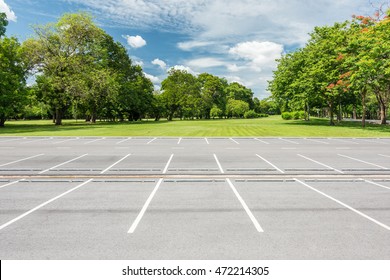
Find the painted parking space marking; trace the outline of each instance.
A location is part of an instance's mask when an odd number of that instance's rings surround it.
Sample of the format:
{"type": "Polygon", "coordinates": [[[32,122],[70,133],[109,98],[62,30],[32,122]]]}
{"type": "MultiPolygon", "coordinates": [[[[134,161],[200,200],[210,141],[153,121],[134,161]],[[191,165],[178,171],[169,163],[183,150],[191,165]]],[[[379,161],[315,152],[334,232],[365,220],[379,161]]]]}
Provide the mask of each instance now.
{"type": "Polygon", "coordinates": [[[35,158],[45,155],[43,154],[39,154],[37,155],[36,155],[29,157],[14,161],[0,165],[0,167],[6,166],[9,165],[20,162],[35,158]]]}
{"type": "Polygon", "coordinates": [[[257,231],[261,233],[265,232],[264,231],[255,217],[239,193],[229,178],[226,179],[226,180],[232,190],[243,207],[245,211],[254,225],[257,231]]]}
{"type": "Polygon", "coordinates": [[[128,141],[132,139],[132,137],[128,137],[130,138],[127,138],[116,143],[116,145],[118,145],[128,141]]]}
{"type": "Polygon", "coordinates": [[[150,195],[142,208],[140,212],[136,218],[128,231],[129,234],[133,234],[135,231],[142,218],[147,210],[147,209],[153,198],[158,190],[160,186],[164,180],[163,178],[160,178],[158,182],[150,195]]]}
{"type": "Polygon", "coordinates": [[[238,145],[240,144],[240,143],[233,139],[234,138],[229,138],[231,141],[238,145]]]}
{"type": "Polygon", "coordinates": [[[283,174],[285,174],[285,172],[270,162],[263,157],[257,154],[255,155],[260,158],[260,159],[264,161],[270,165],[278,171],[283,174]]]}
{"type": "Polygon", "coordinates": [[[0,143],[4,143],[8,142],[19,141],[23,139],[24,138],[15,138],[17,139],[13,139],[1,140],[0,143]]]}
{"type": "Polygon", "coordinates": [[[378,155],[380,156],[390,158],[390,156],[389,155],[379,154],[378,155]]]}
{"type": "Polygon", "coordinates": [[[25,180],[26,179],[22,179],[20,180],[14,181],[0,186],[0,189],[10,186],[25,180]]]}
{"type": "Polygon", "coordinates": [[[146,143],[148,145],[155,141],[156,139],[157,141],[157,138],[153,138],[153,139],[146,143]]]}
{"type": "Polygon", "coordinates": [[[69,190],[45,202],[26,212],[19,216],[0,226],[0,230],[2,230],[12,224],[16,222],[34,212],[35,212],[45,206],[74,191],[80,188],[93,181],[93,179],[90,179],[69,190]]]}
{"type": "Polygon", "coordinates": [[[45,138],[41,139],[43,138],[32,140],[27,142],[23,142],[19,144],[28,144],[37,142],[44,141],[52,140],[54,138],[52,137],[48,138],[45,138]]]}
{"type": "Polygon", "coordinates": [[[182,140],[182,138],[179,138],[177,145],[178,144],[179,146],[182,140]]]}
{"type": "Polygon", "coordinates": [[[385,186],[369,180],[362,180],[365,181],[365,182],[376,186],[390,190],[390,187],[385,186]]]}
{"type": "Polygon", "coordinates": [[[165,168],[163,170],[162,174],[166,174],[168,170],[170,164],[174,156],[174,154],[172,154],[169,159],[166,165],[165,164],[165,168]]]}
{"type": "Polygon", "coordinates": [[[333,140],[341,142],[350,144],[359,145],[359,143],[353,141],[347,140],[336,138],[328,138],[328,140],[333,140]]]}
{"type": "Polygon", "coordinates": [[[386,170],[388,169],[388,168],[372,163],[362,160],[358,159],[348,156],[340,154],[337,155],[339,156],[350,159],[356,161],[370,165],[386,170]]]}
{"type": "Polygon", "coordinates": [[[221,173],[224,174],[225,173],[220,163],[220,162],[217,157],[215,153],[214,155],[213,155],[216,162],[221,173]]]}
{"type": "Polygon", "coordinates": [[[89,154],[84,154],[84,155],[77,157],[73,159],[69,160],[65,162],[52,167],[42,171],[37,174],[42,174],[47,172],[51,170],[64,165],[77,160],[88,155],[89,154]]]}
{"type": "Polygon", "coordinates": [[[122,158],[107,168],[100,173],[101,174],[103,174],[110,170],[110,169],[116,165],[124,160],[130,156],[132,155],[130,154],[128,154],[122,158]]]}
{"type": "Polygon", "coordinates": [[[210,144],[207,138],[204,138],[208,146],[210,144]]]}
{"type": "Polygon", "coordinates": [[[323,166],[327,168],[335,171],[341,174],[343,174],[345,173],[339,170],[334,168],[322,163],[310,158],[300,154],[297,155],[299,156],[313,162],[323,166]]]}
{"type": "Polygon", "coordinates": [[[73,138],[60,141],[56,142],[51,143],[54,145],[59,144],[60,144],[72,141],[79,140],[80,139],[78,136],[77,138],[73,138]]]}
{"type": "Polygon", "coordinates": [[[322,141],[315,139],[305,138],[305,140],[313,142],[322,144],[329,145],[330,143],[323,141],[322,141]]]}
{"type": "Polygon", "coordinates": [[[277,138],[280,140],[293,144],[299,145],[299,143],[294,141],[282,138],[277,138]]]}
{"type": "Polygon", "coordinates": [[[102,138],[97,139],[90,141],[89,141],[83,144],[86,145],[91,144],[96,142],[101,141],[107,138],[104,137],[102,138]]]}
{"type": "MultiPolygon", "coordinates": [[[[358,140],[371,143],[382,144],[386,144],[388,143],[373,140],[371,139],[372,140],[364,139],[355,139],[358,140]]],[[[378,138],[377,140],[379,140],[378,138]]]]}
{"type": "Polygon", "coordinates": [[[317,189],[298,179],[294,178],[295,181],[308,188],[320,194],[350,210],[363,217],[378,225],[387,230],[390,231],[390,226],[380,222],[373,218],[350,206],[335,198],[317,189]]]}
{"type": "Polygon", "coordinates": [[[258,141],[264,144],[268,145],[271,144],[267,142],[259,139],[258,138],[254,138],[254,140],[258,141]]]}

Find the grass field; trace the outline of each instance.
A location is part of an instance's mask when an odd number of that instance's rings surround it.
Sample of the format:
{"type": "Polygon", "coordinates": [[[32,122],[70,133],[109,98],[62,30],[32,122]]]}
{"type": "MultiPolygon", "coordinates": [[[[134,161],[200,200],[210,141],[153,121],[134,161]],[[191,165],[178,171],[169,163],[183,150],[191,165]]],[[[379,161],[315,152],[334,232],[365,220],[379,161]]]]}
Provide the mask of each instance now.
{"type": "Polygon", "coordinates": [[[5,127],[0,129],[0,136],[154,136],[158,137],[165,136],[198,137],[244,137],[248,136],[253,137],[313,137],[390,137],[390,126],[370,125],[366,128],[362,130],[360,122],[343,122],[333,127],[329,126],[329,121],[325,119],[313,119],[309,122],[305,121],[283,121],[280,116],[272,116],[268,118],[256,119],[202,120],[184,121],[177,120],[172,122],[162,121],[158,122],[148,121],[129,123],[130,122],[119,123],[99,122],[95,124],[86,123],[82,121],[66,120],[63,126],[57,127],[53,125],[51,121],[7,121],[5,127]]]}

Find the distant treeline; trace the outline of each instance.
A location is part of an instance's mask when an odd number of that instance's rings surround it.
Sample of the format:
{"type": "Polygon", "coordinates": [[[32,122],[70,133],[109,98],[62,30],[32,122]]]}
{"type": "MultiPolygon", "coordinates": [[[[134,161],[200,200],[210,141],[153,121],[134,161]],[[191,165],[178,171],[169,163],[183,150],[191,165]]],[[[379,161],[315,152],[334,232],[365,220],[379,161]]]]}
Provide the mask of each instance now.
{"type": "Polygon", "coordinates": [[[258,100],[251,90],[238,83],[229,83],[224,79],[206,73],[195,76],[185,71],[172,69],[168,73],[168,77],[164,80],[160,91],[155,91],[153,83],[145,76],[141,66],[133,64],[124,46],[117,42],[109,35],[95,24],[91,16],[85,13],[64,14],[56,23],[33,26],[34,36],[20,44],[16,38],[4,36],[7,23],[5,14],[0,14],[0,124],[2,127],[7,119],[23,119],[52,118],[55,125],[61,125],[64,118],[83,118],[87,121],[95,122],[99,119],[115,121],[136,121],[143,118],[166,119],[171,120],[175,118],[205,118],[243,117],[252,118],[260,117],[279,112],[272,100],[258,100]],[[31,86],[26,85],[27,77],[33,77],[36,82],[31,86]]]}

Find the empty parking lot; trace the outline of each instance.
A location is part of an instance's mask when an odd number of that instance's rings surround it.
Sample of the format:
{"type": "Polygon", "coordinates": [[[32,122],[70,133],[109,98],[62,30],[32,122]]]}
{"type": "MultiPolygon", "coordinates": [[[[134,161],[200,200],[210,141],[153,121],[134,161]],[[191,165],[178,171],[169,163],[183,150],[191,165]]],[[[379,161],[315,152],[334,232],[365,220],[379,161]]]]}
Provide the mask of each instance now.
{"type": "Polygon", "coordinates": [[[390,259],[390,139],[300,138],[186,138],[20,137],[1,137],[0,145],[0,259],[390,259]]]}

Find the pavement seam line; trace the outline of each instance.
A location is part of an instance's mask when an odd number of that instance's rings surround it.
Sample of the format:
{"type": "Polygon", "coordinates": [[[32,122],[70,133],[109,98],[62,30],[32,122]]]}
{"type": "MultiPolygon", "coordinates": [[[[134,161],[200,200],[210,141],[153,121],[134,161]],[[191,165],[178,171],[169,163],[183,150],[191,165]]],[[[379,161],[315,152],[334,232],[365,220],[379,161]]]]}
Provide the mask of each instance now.
{"type": "Polygon", "coordinates": [[[163,178],[160,178],[158,182],[150,195],[142,208],[140,212],[136,218],[128,231],[129,234],[133,234],[135,231],[142,218],[147,210],[147,209],[153,198],[158,190],[160,186],[164,180],[163,178]]]}
{"type": "Polygon", "coordinates": [[[320,194],[350,210],[363,217],[378,225],[387,230],[390,231],[390,226],[384,224],[369,216],[339,200],[311,186],[302,181],[295,178],[294,179],[295,181],[320,194]]]}
{"type": "Polygon", "coordinates": [[[249,217],[254,225],[256,229],[259,233],[263,233],[264,231],[255,217],[239,193],[229,178],[226,178],[226,180],[239,201],[243,207],[249,217]]]}
{"type": "Polygon", "coordinates": [[[86,181],[79,185],[55,197],[45,202],[26,212],[19,216],[0,226],[0,230],[1,230],[16,222],[21,219],[34,212],[49,204],[62,197],[84,186],[94,180],[92,179],[88,179],[90,180],[86,181]]]}

